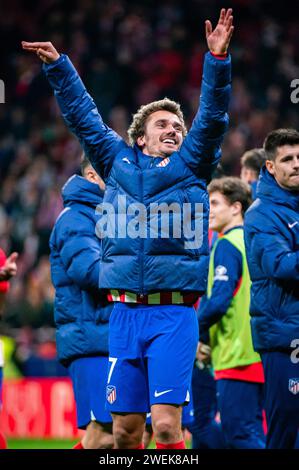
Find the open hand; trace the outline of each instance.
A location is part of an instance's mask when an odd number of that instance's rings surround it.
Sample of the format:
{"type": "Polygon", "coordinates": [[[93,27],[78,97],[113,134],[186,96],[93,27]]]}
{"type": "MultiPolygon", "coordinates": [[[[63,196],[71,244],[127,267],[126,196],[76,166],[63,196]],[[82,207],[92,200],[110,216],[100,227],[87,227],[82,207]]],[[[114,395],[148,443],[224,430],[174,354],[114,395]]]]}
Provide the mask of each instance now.
{"type": "Polygon", "coordinates": [[[18,253],[14,252],[6,259],[5,263],[0,270],[0,281],[5,281],[9,280],[12,277],[16,275],[17,271],[17,265],[16,261],[18,257],[18,253]]]}
{"type": "Polygon", "coordinates": [[[57,60],[60,56],[60,55],[55,48],[51,42],[30,42],[22,41],[22,47],[23,49],[28,51],[35,52],[37,55],[44,63],[49,64],[57,60]]]}
{"type": "Polygon", "coordinates": [[[208,47],[210,51],[214,54],[218,55],[222,55],[226,53],[233,33],[234,27],[232,24],[233,22],[232,10],[230,7],[227,11],[223,8],[220,13],[219,21],[215,29],[213,31],[211,22],[208,20],[205,21],[206,37],[208,47]]]}

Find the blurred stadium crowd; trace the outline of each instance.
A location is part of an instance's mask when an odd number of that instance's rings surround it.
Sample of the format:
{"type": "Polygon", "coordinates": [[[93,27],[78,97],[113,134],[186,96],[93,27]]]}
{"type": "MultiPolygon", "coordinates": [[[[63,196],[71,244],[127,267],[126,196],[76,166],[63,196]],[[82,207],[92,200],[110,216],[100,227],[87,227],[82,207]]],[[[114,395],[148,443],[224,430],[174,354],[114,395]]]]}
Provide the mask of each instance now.
{"type": "MultiPolygon", "coordinates": [[[[61,52],[68,53],[97,104],[105,121],[121,135],[125,137],[132,113],[142,104],[167,96],[181,102],[188,124],[196,111],[202,70],[203,55],[206,50],[204,32],[200,30],[206,18],[215,19],[220,7],[226,6],[219,0],[145,0],[141,1],[129,0],[75,0],[71,2],[55,0],[27,1],[3,0],[1,9],[6,13],[0,16],[1,66],[1,78],[5,84],[5,104],[0,105],[0,246],[8,253],[15,251],[20,252],[18,276],[12,281],[5,311],[4,331],[9,331],[17,341],[19,358],[22,364],[33,352],[52,358],[56,352],[51,346],[54,337],[53,306],[54,291],[50,279],[48,239],[57,216],[62,208],[60,193],[61,187],[70,175],[78,171],[81,149],[77,141],[67,130],[61,118],[54,98],[41,71],[40,61],[32,55],[22,53],[20,41],[49,40],[61,52]],[[45,340],[49,346],[45,350],[45,340]]],[[[225,3],[233,7],[238,27],[230,50],[233,60],[233,92],[230,107],[230,129],[224,141],[221,173],[228,175],[240,175],[240,156],[248,149],[261,146],[266,134],[273,129],[280,127],[299,127],[299,110],[290,100],[290,82],[299,76],[299,35],[298,20],[292,10],[270,1],[233,0],[225,3]]]]}

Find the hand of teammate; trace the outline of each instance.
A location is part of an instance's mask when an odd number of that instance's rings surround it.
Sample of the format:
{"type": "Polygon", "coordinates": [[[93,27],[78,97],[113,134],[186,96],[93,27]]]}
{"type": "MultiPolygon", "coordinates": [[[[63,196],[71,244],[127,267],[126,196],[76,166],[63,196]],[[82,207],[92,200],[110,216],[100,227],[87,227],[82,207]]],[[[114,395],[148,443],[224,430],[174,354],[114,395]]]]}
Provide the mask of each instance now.
{"type": "Polygon", "coordinates": [[[0,270],[0,281],[6,281],[10,279],[12,277],[16,275],[17,271],[17,266],[16,261],[18,257],[18,253],[14,252],[6,259],[5,263],[0,270]]]}
{"type": "Polygon", "coordinates": [[[234,29],[233,23],[232,8],[226,9],[222,8],[220,14],[219,20],[215,29],[213,31],[211,22],[208,20],[205,21],[206,38],[209,49],[213,54],[220,55],[224,55],[227,51],[234,29]]]}
{"type": "Polygon", "coordinates": [[[55,48],[51,42],[30,42],[22,41],[22,47],[23,49],[28,51],[35,52],[37,55],[44,63],[49,64],[57,60],[60,56],[60,55],[55,48]]]}
{"type": "Polygon", "coordinates": [[[199,362],[203,362],[205,364],[209,364],[211,361],[211,347],[208,345],[201,342],[199,342],[198,345],[196,355],[196,357],[199,362]]]}

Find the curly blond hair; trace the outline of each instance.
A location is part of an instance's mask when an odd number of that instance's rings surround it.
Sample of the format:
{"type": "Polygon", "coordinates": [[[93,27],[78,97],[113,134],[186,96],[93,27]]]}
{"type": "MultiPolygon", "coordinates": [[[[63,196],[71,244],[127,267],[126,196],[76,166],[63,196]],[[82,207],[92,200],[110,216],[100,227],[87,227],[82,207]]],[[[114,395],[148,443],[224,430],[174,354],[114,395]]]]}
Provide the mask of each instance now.
{"type": "Polygon", "coordinates": [[[185,125],[183,113],[179,104],[178,103],[167,98],[152,102],[148,104],[141,106],[138,110],[133,116],[132,122],[128,130],[129,141],[132,146],[136,143],[138,137],[143,136],[145,132],[145,124],[148,117],[153,113],[157,111],[163,110],[168,111],[176,115],[179,119],[182,125],[182,129],[183,137],[185,137],[187,133],[187,130],[185,125]]]}

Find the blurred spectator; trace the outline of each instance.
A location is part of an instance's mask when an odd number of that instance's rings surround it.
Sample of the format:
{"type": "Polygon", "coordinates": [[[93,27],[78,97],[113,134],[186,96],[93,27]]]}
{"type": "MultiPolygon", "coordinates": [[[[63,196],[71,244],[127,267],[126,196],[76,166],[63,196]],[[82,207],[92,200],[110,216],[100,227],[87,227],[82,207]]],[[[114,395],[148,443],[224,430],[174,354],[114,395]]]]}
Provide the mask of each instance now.
{"type": "Polygon", "coordinates": [[[241,176],[240,174],[241,179],[247,183],[251,186],[252,194],[253,201],[256,197],[256,192],[258,179],[260,171],[266,160],[265,152],[263,148],[257,148],[246,151],[241,158],[241,176]]]}

